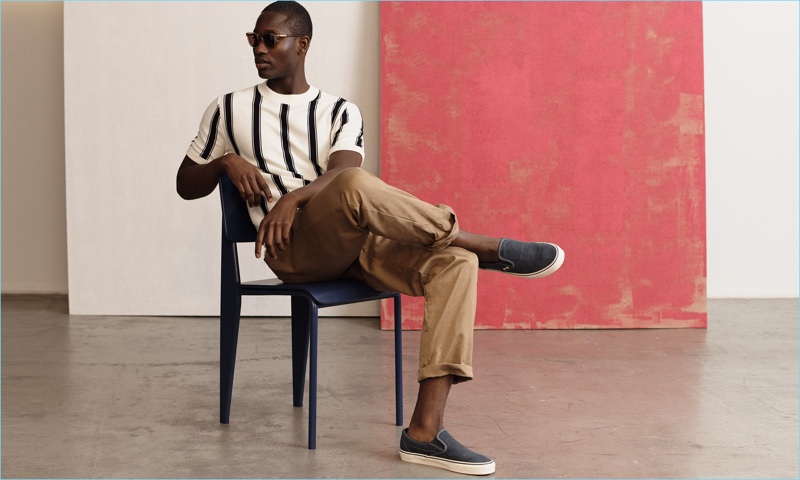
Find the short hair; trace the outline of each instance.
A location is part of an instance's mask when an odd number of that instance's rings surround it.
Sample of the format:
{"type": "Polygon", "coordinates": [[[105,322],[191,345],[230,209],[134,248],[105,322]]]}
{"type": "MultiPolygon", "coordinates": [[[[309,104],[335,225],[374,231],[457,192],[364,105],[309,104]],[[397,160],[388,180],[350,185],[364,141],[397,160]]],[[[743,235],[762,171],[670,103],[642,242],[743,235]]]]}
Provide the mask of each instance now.
{"type": "Polygon", "coordinates": [[[296,1],[277,1],[270,4],[262,10],[262,14],[266,12],[271,12],[285,15],[287,18],[286,23],[293,35],[302,35],[311,38],[313,31],[313,27],[310,15],[306,9],[296,1]]]}

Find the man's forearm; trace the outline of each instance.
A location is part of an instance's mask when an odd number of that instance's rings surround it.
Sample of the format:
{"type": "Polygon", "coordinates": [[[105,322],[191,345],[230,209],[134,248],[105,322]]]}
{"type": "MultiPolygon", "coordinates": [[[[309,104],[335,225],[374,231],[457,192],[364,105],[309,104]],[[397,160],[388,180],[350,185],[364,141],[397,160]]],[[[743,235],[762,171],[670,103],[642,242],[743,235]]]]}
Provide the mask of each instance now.
{"type": "Polygon", "coordinates": [[[328,166],[328,170],[322,175],[304,187],[292,191],[289,195],[292,196],[298,208],[302,207],[318,192],[323,188],[336,176],[344,169],[353,167],[360,168],[362,158],[360,154],[350,151],[337,151],[330,156],[328,166]]]}
{"type": "Polygon", "coordinates": [[[179,195],[186,200],[191,200],[207,196],[215,189],[221,174],[225,172],[222,162],[222,157],[214,160],[206,164],[198,164],[186,156],[178,171],[176,179],[176,188],[179,195]]]}
{"type": "Polygon", "coordinates": [[[323,188],[337,175],[346,168],[351,168],[351,166],[339,166],[329,170],[306,186],[295,190],[286,195],[293,197],[299,208],[303,207],[313,196],[323,188]]]}

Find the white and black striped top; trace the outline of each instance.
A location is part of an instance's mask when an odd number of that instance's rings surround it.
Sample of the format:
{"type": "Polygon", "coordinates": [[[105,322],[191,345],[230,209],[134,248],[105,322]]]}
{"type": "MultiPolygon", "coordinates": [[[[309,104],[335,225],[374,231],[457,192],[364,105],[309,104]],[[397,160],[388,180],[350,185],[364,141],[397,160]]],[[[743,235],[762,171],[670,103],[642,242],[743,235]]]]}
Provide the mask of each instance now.
{"type": "Polygon", "coordinates": [[[364,159],[362,116],[357,106],[341,98],[327,94],[314,87],[300,95],[283,95],[270,90],[265,82],[253,87],[223,95],[212,102],[205,111],[199,129],[186,154],[191,159],[201,165],[229,153],[236,153],[261,170],[273,196],[273,203],[267,204],[262,197],[261,207],[250,208],[250,215],[254,225],[258,226],[271,205],[284,194],[308,184],[326,171],[330,154],[339,150],[357,151],[364,159]]]}

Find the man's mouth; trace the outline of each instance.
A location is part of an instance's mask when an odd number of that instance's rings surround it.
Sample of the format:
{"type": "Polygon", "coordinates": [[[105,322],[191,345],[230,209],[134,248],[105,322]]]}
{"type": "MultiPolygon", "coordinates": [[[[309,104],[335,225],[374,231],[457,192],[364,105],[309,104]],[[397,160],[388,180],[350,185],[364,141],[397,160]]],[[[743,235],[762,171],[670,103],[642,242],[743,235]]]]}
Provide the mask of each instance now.
{"type": "Polygon", "coordinates": [[[255,60],[256,65],[266,65],[270,63],[265,59],[260,57],[256,57],[255,60]]]}

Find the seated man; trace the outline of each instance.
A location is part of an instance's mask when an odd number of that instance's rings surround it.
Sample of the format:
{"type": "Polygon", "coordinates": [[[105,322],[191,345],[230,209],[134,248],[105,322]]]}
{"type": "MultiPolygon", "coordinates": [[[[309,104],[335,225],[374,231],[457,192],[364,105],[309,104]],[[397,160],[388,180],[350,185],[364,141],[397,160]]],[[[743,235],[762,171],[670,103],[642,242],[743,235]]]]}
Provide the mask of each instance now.
{"type": "Polygon", "coordinates": [[[364,154],[362,117],[356,105],[307,84],[304,71],[305,58],[312,38],[312,23],[307,11],[295,2],[276,2],[266,7],[256,21],[254,31],[247,34],[259,76],[267,81],[217,98],[206,108],[197,136],[191,144],[177,174],[177,191],[184,199],[196,199],[213,192],[221,174],[227,173],[248,205],[251,219],[258,228],[255,252],[284,282],[313,282],[352,277],[378,289],[425,297],[425,315],[420,347],[418,399],[409,425],[400,436],[400,457],[405,461],[430,465],[462,473],[483,475],[495,472],[495,462],[462,446],[444,428],[444,411],[451,385],[472,379],[472,344],[478,267],[525,277],[543,277],[560,268],[565,254],[557,245],[493,238],[461,230],[454,212],[445,205],[431,205],[389,185],[360,168],[364,154]]]}

